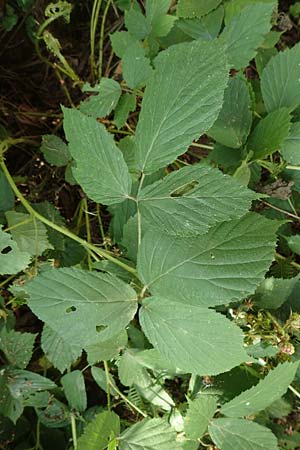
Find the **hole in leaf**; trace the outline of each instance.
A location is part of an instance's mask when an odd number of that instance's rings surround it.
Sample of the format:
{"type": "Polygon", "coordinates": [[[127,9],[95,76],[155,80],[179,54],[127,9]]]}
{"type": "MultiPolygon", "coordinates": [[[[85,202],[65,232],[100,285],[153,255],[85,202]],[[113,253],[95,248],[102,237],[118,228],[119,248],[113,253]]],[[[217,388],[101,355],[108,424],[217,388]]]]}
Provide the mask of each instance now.
{"type": "Polygon", "coordinates": [[[74,306],[70,306],[72,307],[69,307],[66,309],[66,313],[74,312],[78,309],[74,306]]]}
{"type": "Polygon", "coordinates": [[[12,248],[9,246],[5,247],[5,248],[1,250],[1,254],[7,254],[12,251],[12,248]]]}
{"type": "Polygon", "coordinates": [[[172,198],[173,197],[179,197],[187,194],[195,188],[195,187],[199,185],[199,182],[195,180],[193,180],[181,186],[170,194],[172,198]]]}
{"type": "Polygon", "coordinates": [[[99,333],[105,330],[107,327],[106,325],[97,325],[96,327],[96,331],[99,333]]]}

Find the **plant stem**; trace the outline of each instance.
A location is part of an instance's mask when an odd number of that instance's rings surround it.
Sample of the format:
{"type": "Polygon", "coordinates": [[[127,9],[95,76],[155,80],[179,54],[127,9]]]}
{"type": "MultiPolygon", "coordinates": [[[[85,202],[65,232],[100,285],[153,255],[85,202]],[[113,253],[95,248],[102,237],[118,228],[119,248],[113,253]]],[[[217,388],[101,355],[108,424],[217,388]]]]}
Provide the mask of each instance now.
{"type": "Polygon", "coordinates": [[[105,370],[106,377],[107,391],[107,406],[109,411],[111,411],[111,403],[110,386],[111,388],[109,381],[110,379],[109,374],[109,370],[108,366],[107,361],[103,361],[105,370]]]}
{"type": "Polygon", "coordinates": [[[146,174],[142,173],[138,190],[137,195],[136,203],[137,205],[137,210],[138,228],[138,248],[140,247],[142,236],[142,221],[141,212],[140,214],[138,199],[139,201],[139,195],[141,191],[143,184],[145,176],[145,175],[146,174]]]}
{"type": "Polygon", "coordinates": [[[111,2],[111,0],[107,0],[107,1],[103,14],[102,19],[100,32],[99,51],[98,68],[98,72],[99,80],[101,79],[103,67],[103,50],[104,38],[105,24],[107,15],[111,2]]]}
{"type": "Polygon", "coordinates": [[[192,146],[205,149],[212,150],[213,150],[214,147],[210,145],[196,143],[194,142],[190,145],[192,146]]]}
{"type": "Polygon", "coordinates": [[[90,55],[91,75],[93,80],[95,79],[96,75],[95,51],[95,38],[97,26],[102,0],[94,0],[91,18],[90,27],[90,55]]]}
{"type": "Polygon", "coordinates": [[[74,414],[71,414],[71,428],[72,434],[73,446],[73,450],[77,450],[77,435],[76,424],[76,420],[74,414]]]}
{"type": "Polygon", "coordinates": [[[73,233],[67,229],[56,224],[52,222],[37,212],[24,197],[17,187],[4,162],[0,160],[0,166],[16,196],[17,196],[22,204],[29,213],[42,222],[46,225],[64,235],[77,242],[85,248],[90,250],[96,254],[112,262],[127,271],[131,273],[138,278],[136,270],[132,267],[120,261],[116,258],[112,256],[110,252],[103,250],[93,244],[89,243],[83,239],[73,233]]]}
{"type": "Polygon", "coordinates": [[[300,170],[300,166],[290,165],[288,165],[284,168],[292,170],[298,170],[299,171],[300,170]]]}
{"type": "Polygon", "coordinates": [[[286,215],[295,219],[299,221],[300,221],[300,217],[294,214],[290,213],[290,212],[277,207],[263,200],[261,200],[262,203],[271,208],[286,215]]]}
{"type": "Polygon", "coordinates": [[[294,393],[294,395],[296,395],[300,400],[300,393],[291,385],[290,385],[287,387],[291,390],[290,391],[294,393]]]}
{"type": "MultiPolygon", "coordinates": [[[[300,264],[299,264],[294,261],[289,261],[289,264],[294,267],[299,271],[300,271],[300,264]]],[[[280,260],[285,261],[288,259],[288,258],[278,253],[275,253],[275,257],[280,260]]]]}
{"type": "Polygon", "coordinates": [[[145,418],[149,416],[145,413],[127,398],[118,388],[113,382],[112,384],[110,377],[108,380],[108,384],[113,388],[122,399],[136,411],[145,418]]]}

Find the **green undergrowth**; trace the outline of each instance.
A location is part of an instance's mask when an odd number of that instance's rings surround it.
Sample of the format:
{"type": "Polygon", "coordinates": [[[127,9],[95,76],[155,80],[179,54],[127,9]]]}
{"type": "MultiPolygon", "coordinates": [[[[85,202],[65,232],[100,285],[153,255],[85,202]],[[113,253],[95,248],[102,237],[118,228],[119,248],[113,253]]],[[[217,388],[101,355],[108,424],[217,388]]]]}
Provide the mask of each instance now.
{"type": "Polygon", "coordinates": [[[90,79],[82,80],[63,53],[62,46],[50,26],[56,21],[72,22],[71,4],[61,1],[46,7],[45,20],[37,26],[34,36],[36,53],[62,79],[81,89],[83,99],[74,106],[66,83],[66,105],[61,107],[63,121],[56,133],[43,135],[39,153],[50,170],[61,172],[67,184],[82,194],[73,220],[67,220],[55,205],[24,190],[24,181],[12,173],[7,162],[13,146],[30,145],[30,137],[12,137],[9,131],[1,128],[0,161],[0,344],[2,367],[0,371],[0,448],[19,450],[80,450],[195,450],[199,449],[242,450],[296,449],[299,445],[300,355],[300,239],[299,228],[300,186],[300,44],[286,47],[278,21],[282,16],[275,1],[244,0],[189,0],[93,1],[90,22],[90,79]],[[115,70],[105,70],[105,38],[110,39],[115,70]],[[119,27],[107,35],[105,25],[111,14],[117,14],[119,27]],[[22,328],[18,319],[26,312],[35,322],[32,330],[22,328]]]}

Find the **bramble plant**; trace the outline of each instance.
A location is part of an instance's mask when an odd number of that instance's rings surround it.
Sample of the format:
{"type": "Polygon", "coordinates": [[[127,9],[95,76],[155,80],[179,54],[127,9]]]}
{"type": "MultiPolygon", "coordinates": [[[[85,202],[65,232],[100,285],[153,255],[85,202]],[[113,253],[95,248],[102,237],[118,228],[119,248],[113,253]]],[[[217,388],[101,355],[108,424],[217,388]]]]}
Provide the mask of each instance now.
{"type": "MultiPolygon", "coordinates": [[[[299,402],[299,273],[300,237],[291,221],[299,223],[300,55],[300,45],[278,52],[275,46],[282,33],[271,29],[278,17],[275,1],[193,1],[147,0],[144,13],[136,1],[114,2],[124,13],[126,30],[110,34],[112,48],[122,62],[122,81],[102,76],[97,85],[82,83],[59,51],[67,76],[81,84],[82,91],[92,93],[76,108],[62,107],[65,140],[56,135],[44,135],[41,150],[47,163],[66,168],[66,181],[79,185],[85,195],[80,206],[78,226],[69,229],[60,213],[50,202],[30,203],[8,170],[5,159],[10,147],[23,141],[4,135],[0,148],[1,228],[0,233],[0,286],[8,288],[1,301],[0,347],[6,362],[0,374],[0,412],[7,435],[12,423],[26,430],[25,407],[37,415],[36,449],[52,448],[40,442],[40,433],[49,439],[48,429],[56,428],[57,448],[127,450],[160,450],[216,448],[223,450],[270,450],[298,447],[300,431],[286,435],[279,419],[288,415],[299,402]],[[11,306],[27,305],[44,326],[40,335],[15,331],[11,306]],[[88,405],[87,375],[108,395],[106,407],[88,405]],[[39,348],[39,373],[28,367],[34,348],[39,348]],[[245,77],[244,70],[254,58],[258,75],[252,80],[245,77]],[[100,232],[91,232],[90,215],[97,217],[100,232]],[[102,210],[110,213],[109,229],[102,224],[102,210]],[[177,383],[184,395],[176,396],[170,384],[177,383]],[[127,118],[136,110],[139,119],[130,125],[127,118]],[[82,236],[82,217],[86,226],[86,237],[82,236]],[[127,418],[120,405],[128,409],[127,418]]],[[[92,79],[102,72],[102,56],[95,64],[95,23],[91,28],[93,39],[92,79]]],[[[106,15],[111,2],[94,2],[93,24],[103,6],[106,15]]],[[[40,33],[45,41],[45,26],[40,33]]],[[[24,448],[32,446],[27,439],[24,448]]]]}

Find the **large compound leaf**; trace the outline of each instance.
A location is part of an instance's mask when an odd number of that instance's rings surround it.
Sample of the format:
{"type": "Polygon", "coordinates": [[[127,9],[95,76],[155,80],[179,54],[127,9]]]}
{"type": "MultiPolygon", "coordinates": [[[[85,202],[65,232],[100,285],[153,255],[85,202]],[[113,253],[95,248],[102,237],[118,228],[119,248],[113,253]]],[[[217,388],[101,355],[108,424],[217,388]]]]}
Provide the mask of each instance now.
{"type": "Polygon", "coordinates": [[[30,297],[28,301],[29,306],[35,314],[62,337],[66,343],[84,347],[100,340],[106,340],[115,335],[127,326],[134,315],[137,308],[137,300],[135,291],[129,286],[114,276],[100,273],[93,273],[73,268],[48,271],[39,275],[25,287],[30,297]]]}
{"type": "Polygon", "coordinates": [[[261,82],[261,89],[263,98],[267,111],[273,111],[282,107],[286,107],[293,111],[300,103],[300,45],[298,44],[292,48],[279,53],[271,59],[262,73],[261,82]]]}
{"type": "Polygon", "coordinates": [[[211,395],[200,395],[194,401],[189,401],[187,413],[184,422],[184,429],[187,437],[191,439],[199,439],[206,432],[209,422],[214,415],[217,409],[217,403],[215,398],[211,395]]]}
{"type": "Polygon", "coordinates": [[[188,18],[197,17],[201,17],[207,14],[218,6],[221,2],[221,0],[178,0],[177,12],[178,16],[188,18]]]}
{"type": "Polygon", "coordinates": [[[104,411],[96,416],[96,418],[87,425],[83,433],[78,440],[78,445],[77,450],[98,450],[106,448],[108,444],[114,437],[118,436],[120,429],[120,421],[118,416],[114,412],[110,411],[104,411]]]}
{"type": "Polygon", "coordinates": [[[227,45],[228,51],[228,58],[231,68],[240,69],[247,66],[250,60],[256,56],[256,50],[264,40],[265,35],[268,33],[271,27],[271,17],[274,7],[274,3],[255,3],[244,8],[240,13],[233,17],[226,27],[221,35],[221,41],[227,45]]]}
{"type": "Polygon", "coordinates": [[[296,122],[291,124],[290,132],[288,136],[284,141],[280,152],[285,160],[289,163],[293,165],[300,165],[300,122],[296,122]]]}
{"type": "Polygon", "coordinates": [[[70,342],[66,342],[61,334],[59,334],[48,326],[44,324],[44,326],[41,338],[41,346],[44,353],[47,358],[53,365],[56,368],[62,373],[67,369],[69,369],[71,365],[75,361],[80,357],[82,350],[81,345],[70,342]]]}
{"type": "Polygon", "coordinates": [[[222,104],[223,95],[228,76],[228,71],[223,47],[217,42],[194,41],[173,46],[161,53],[156,60],[156,69],[148,82],[143,99],[142,108],[136,132],[135,144],[136,148],[136,163],[137,169],[146,173],[151,173],[173,161],[179,155],[184,153],[193,140],[197,138],[211,127],[216,119],[222,104]]]}
{"type": "Polygon", "coordinates": [[[176,441],[176,433],[167,422],[166,420],[159,418],[153,419],[146,419],[133,425],[122,433],[120,437],[119,446],[120,450],[171,450],[181,450],[182,448],[179,442],[176,441]]]}
{"type": "Polygon", "coordinates": [[[288,136],[290,127],[290,114],[288,108],[282,108],[268,114],[266,117],[259,121],[258,125],[255,127],[250,136],[247,145],[248,149],[253,151],[255,159],[263,158],[271,154],[275,151],[280,149],[286,137],[288,136]]]}
{"type": "Polygon", "coordinates": [[[12,227],[11,232],[13,239],[17,244],[19,249],[23,252],[29,253],[32,256],[36,255],[38,256],[48,249],[54,249],[48,239],[47,230],[46,226],[41,222],[33,219],[33,217],[29,214],[12,211],[7,211],[6,216],[9,227],[12,227]]]}
{"type": "Polygon", "coordinates": [[[230,79],[228,86],[225,91],[224,98],[224,102],[222,108],[218,117],[212,128],[209,130],[208,134],[218,142],[228,147],[235,148],[241,147],[244,143],[249,133],[252,121],[252,114],[250,110],[250,99],[249,90],[244,80],[238,77],[230,79]]]}
{"type": "Polygon", "coordinates": [[[205,164],[198,164],[189,167],[185,167],[168,175],[162,180],[143,189],[138,200],[139,208],[142,215],[152,226],[154,225],[168,234],[188,236],[204,233],[216,223],[243,216],[249,209],[252,201],[257,195],[241,185],[232,178],[205,164]]]}
{"type": "Polygon", "coordinates": [[[294,379],[299,364],[298,360],[296,363],[287,362],[279,365],[274,369],[269,372],[267,376],[256,385],[248,390],[243,392],[238,396],[221,407],[221,413],[230,417],[238,417],[251,415],[265,409],[284,395],[287,390],[289,385],[294,379]]]}
{"type": "Polygon", "coordinates": [[[241,219],[223,223],[209,230],[209,232],[201,237],[187,239],[170,237],[159,233],[148,232],[142,241],[138,257],[138,270],[141,280],[153,295],[157,295],[194,305],[209,306],[240,300],[253,293],[260,282],[272,261],[276,239],[275,233],[279,222],[268,220],[261,216],[254,213],[249,213],[241,219]]]}
{"type": "Polygon", "coordinates": [[[0,275],[15,274],[23,270],[29,265],[31,257],[29,253],[22,251],[20,251],[15,241],[12,239],[10,234],[2,231],[0,226],[0,275]]]}
{"type": "Polygon", "coordinates": [[[222,418],[220,419],[213,419],[209,427],[209,432],[213,441],[217,445],[220,450],[278,450],[277,441],[271,430],[254,422],[241,419],[232,419],[222,418]]]}
{"type": "Polygon", "coordinates": [[[99,123],[93,118],[89,117],[77,110],[63,108],[64,114],[64,128],[69,145],[70,152],[77,165],[72,170],[74,176],[85,192],[92,200],[109,205],[122,202],[129,196],[131,188],[131,179],[125,162],[122,154],[116,145],[112,137],[107,131],[103,125],[99,123]]]}
{"type": "Polygon", "coordinates": [[[173,301],[158,296],[148,298],[143,301],[143,306],[140,312],[140,320],[143,331],[154,347],[172,364],[185,373],[193,373],[201,375],[215,375],[229,370],[235,366],[247,360],[247,355],[243,347],[243,338],[242,331],[223,316],[214,311],[201,306],[188,305],[179,303],[174,297],[173,301]]]}

